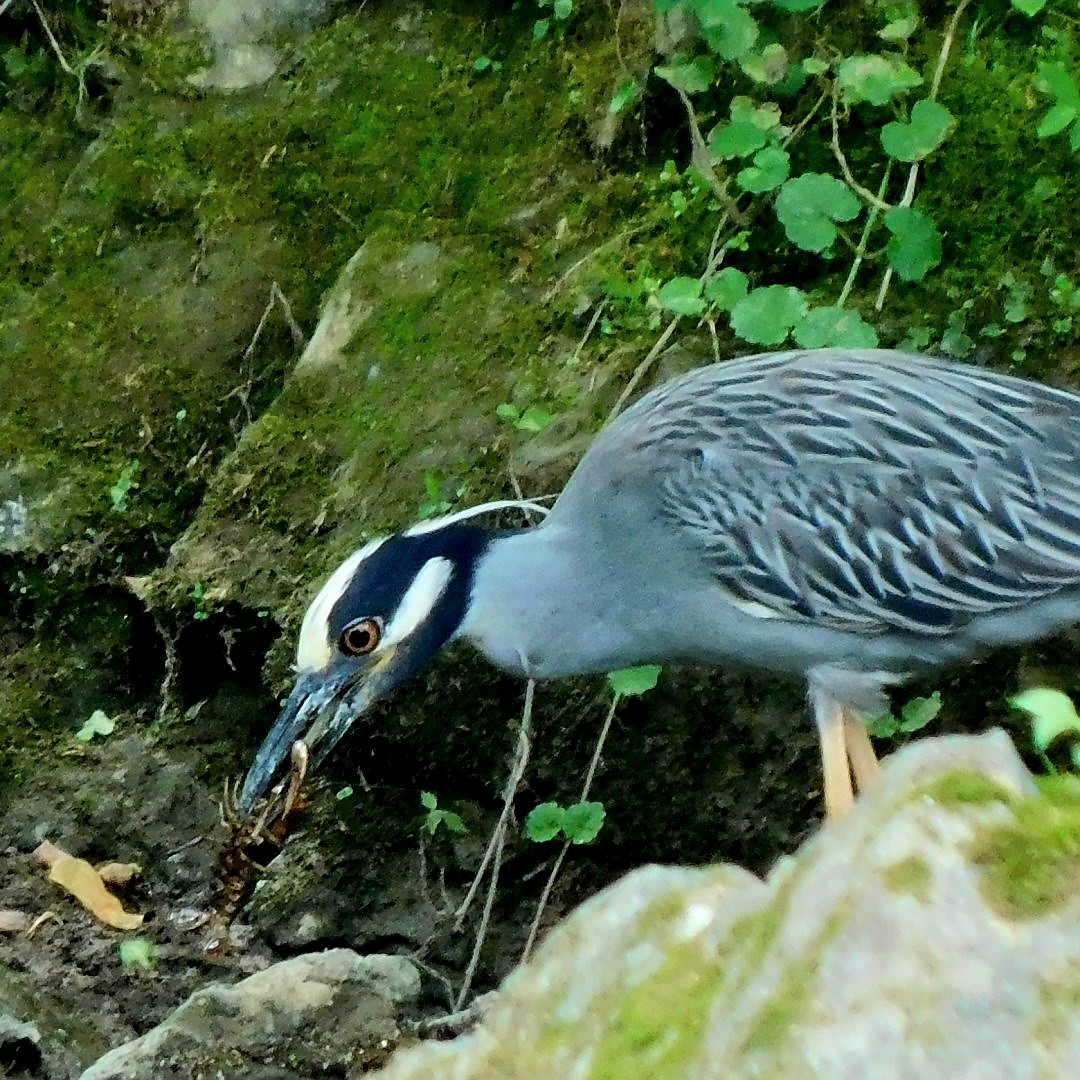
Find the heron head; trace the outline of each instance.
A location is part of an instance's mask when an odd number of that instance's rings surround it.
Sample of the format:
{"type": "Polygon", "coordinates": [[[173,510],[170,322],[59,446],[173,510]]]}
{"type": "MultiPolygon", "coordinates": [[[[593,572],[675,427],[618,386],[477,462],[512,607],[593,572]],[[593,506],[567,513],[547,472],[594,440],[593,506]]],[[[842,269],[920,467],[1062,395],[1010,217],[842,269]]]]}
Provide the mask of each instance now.
{"type": "Polygon", "coordinates": [[[492,534],[448,519],[417,526],[407,532],[376,540],[350,555],[334,572],[310,604],[302,623],[297,648],[295,685],[246,776],[239,801],[244,813],[284,774],[293,742],[306,743],[313,766],[325,758],[360,715],[411,677],[456,633],[466,613],[474,568],[492,534]]]}

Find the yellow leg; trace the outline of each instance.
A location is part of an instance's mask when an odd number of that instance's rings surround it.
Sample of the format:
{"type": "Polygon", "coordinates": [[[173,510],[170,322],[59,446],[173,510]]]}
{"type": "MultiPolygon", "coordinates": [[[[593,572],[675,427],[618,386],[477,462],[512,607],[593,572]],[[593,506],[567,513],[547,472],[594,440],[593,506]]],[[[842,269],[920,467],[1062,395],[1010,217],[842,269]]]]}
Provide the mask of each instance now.
{"type": "Polygon", "coordinates": [[[880,772],[880,766],[864,724],[856,716],[844,711],[844,726],[847,755],[850,761],[852,771],[859,791],[863,792],[873,785],[880,772]]]}
{"type": "Polygon", "coordinates": [[[813,706],[820,739],[823,768],[825,809],[827,818],[837,818],[845,815],[852,807],[854,798],[845,737],[845,715],[840,705],[825,694],[813,694],[813,706]]]}

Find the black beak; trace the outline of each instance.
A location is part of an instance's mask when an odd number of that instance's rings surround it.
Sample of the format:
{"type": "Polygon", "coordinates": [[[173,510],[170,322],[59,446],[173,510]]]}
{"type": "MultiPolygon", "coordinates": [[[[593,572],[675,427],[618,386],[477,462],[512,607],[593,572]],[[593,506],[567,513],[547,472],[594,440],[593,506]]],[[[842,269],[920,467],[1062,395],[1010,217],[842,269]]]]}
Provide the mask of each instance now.
{"type": "Polygon", "coordinates": [[[388,650],[365,662],[342,658],[325,671],[305,673],[300,676],[272,728],[265,738],[245,779],[239,799],[240,813],[249,814],[257,801],[280,779],[286,776],[292,745],[300,740],[306,744],[313,769],[326,758],[357,717],[398,686],[411,672],[410,664],[400,664],[404,651],[388,650]]]}

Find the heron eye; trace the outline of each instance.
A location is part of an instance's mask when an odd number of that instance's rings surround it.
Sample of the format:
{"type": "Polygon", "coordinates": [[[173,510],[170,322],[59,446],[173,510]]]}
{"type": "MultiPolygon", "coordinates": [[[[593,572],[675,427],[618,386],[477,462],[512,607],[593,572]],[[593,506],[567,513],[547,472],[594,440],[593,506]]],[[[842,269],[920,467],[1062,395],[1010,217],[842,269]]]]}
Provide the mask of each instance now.
{"type": "Polygon", "coordinates": [[[349,625],[342,632],[339,643],[341,651],[349,655],[358,656],[366,655],[375,649],[380,641],[381,629],[377,620],[370,618],[364,618],[349,625]]]}

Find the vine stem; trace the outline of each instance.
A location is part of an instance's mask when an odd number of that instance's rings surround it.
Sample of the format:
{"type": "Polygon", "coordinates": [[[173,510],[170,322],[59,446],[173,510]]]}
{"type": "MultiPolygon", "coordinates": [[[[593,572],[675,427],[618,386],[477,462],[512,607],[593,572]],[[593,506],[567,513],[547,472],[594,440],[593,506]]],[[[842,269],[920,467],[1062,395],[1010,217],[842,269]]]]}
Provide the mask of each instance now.
{"type": "MultiPolygon", "coordinates": [[[[510,776],[503,793],[504,799],[501,813],[484,856],[465,897],[455,913],[455,933],[461,929],[466,914],[497,849],[501,853],[513,802],[529,759],[531,736],[531,721],[536,681],[531,679],[527,683],[517,748],[510,776]]],[[[482,933],[477,942],[477,953],[482,942],[482,933]]]]}
{"type": "MultiPolygon", "coordinates": [[[[949,21],[946,28],[929,92],[929,100],[936,100],[961,16],[969,4],[970,0],[960,0],[949,21]]],[[[902,207],[910,207],[914,199],[920,168],[920,162],[916,161],[911,164],[903,195],[898,205],[902,207]]],[[[887,266],[875,302],[875,310],[882,310],[893,275],[893,267],[887,266]]]]}
{"type": "MultiPolygon", "coordinates": [[[[837,301],[837,307],[842,309],[849,296],[854,285],[858,272],[865,257],[870,235],[875,225],[882,208],[876,203],[872,203],[857,246],[854,259],[846,280],[837,301]]],[[[892,159],[888,160],[878,191],[878,198],[883,199],[891,175],[892,165],[892,159]]]]}
{"type": "MultiPolygon", "coordinates": [[[[523,951],[520,963],[524,964],[528,960],[537,937],[542,917],[560,870],[570,847],[570,841],[564,842],[542,891],[523,951]]],[[[617,709],[623,696],[615,693],[597,740],[594,751],[583,785],[579,801],[583,803],[587,800],[599,763],[602,751],[617,709]]]]}

